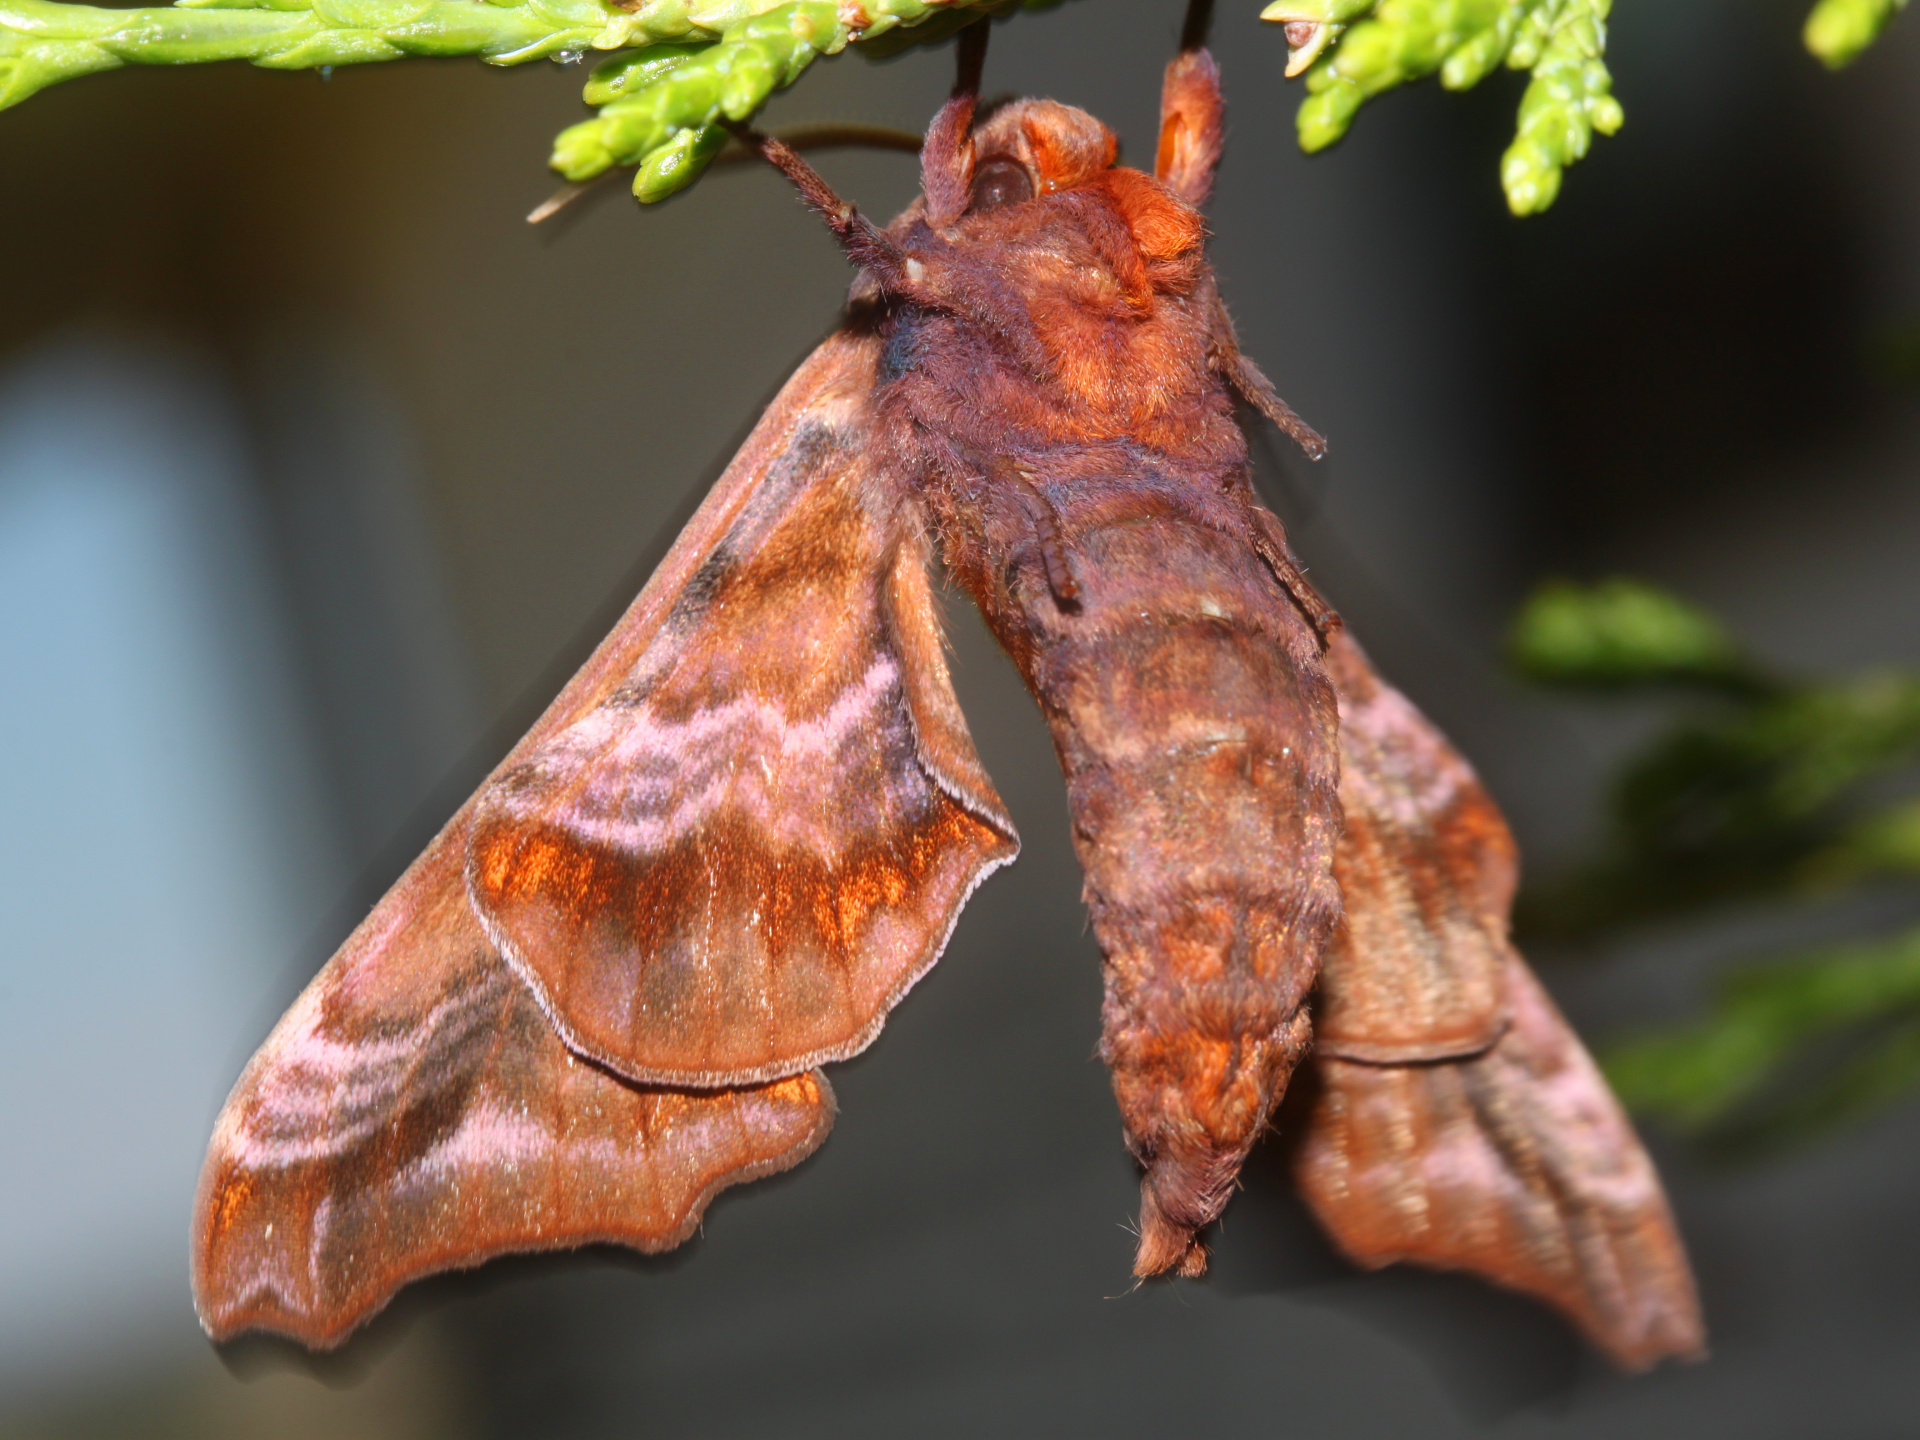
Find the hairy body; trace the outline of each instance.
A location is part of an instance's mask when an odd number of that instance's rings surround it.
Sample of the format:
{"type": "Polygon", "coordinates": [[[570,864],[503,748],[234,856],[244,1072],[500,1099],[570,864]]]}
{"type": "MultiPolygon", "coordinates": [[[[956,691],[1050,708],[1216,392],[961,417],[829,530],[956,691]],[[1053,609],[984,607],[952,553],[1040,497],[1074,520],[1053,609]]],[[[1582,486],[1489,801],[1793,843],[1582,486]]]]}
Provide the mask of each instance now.
{"type": "Polygon", "coordinates": [[[1046,711],[1064,771],[1093,924],[1106,961],[1102,1043],[1130,1145],[1145,1167],[1137,1272],[1199,1272],[1206,1260],[1194,1233],[1217,1216],[1311,1035],[1304,1005],[1340,901],[1330,872],[1339,825],[1334,701],[1313,624],[1248,537],[1280,530],[1251,493],[1246,445],[1218,357],[1236,353],[1206,264],[1199,213],[1169,184],[1112,165],[1114,138],[1093,116],[1044,101],[1005,107],[973,132],[969,208],[939,229],[918,206],[887,232],[932,295],[868,300],[883,346],[876,400],[881,442],[931,512],[945,565],[971,594],[1046,711]]]}

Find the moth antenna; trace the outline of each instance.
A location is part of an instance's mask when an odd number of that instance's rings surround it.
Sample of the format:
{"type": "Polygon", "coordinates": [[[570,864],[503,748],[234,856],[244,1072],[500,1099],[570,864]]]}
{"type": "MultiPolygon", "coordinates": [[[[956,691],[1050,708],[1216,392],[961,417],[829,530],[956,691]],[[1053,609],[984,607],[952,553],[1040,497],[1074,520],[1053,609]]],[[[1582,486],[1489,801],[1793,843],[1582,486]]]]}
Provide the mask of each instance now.
{"type": "MultiPolygon", "coordinates": [[[[925,140],[918,132],[895,127],[847,122],[818,122],[798,124],[775,132],[777,138],[796,151],[835,148],[871,148],[918,154],[925,140]]],[[[756,150],[729,144],[711,163],[721,165],[758,158],[756,150]]]]}
{"type": "Polygon", "coordinates": [[[984,16],[959,32],[956,54],[956,79],[951,95],[930,124],[922,150],[922,186],[926,199],[926,222],[937,229],[950,224],[965,212],[970,200],[975,154],[971,131],[977,104],[991,22],[984,16]]]}
{"type": "Polygon", "coordinates": [[[893,239],[840,196],[794,148],[777,137],[758,132],[743,123],[721,121],[730,133],[786,176],[809,206],[819,213],[854,263],[873,274],[885,289],[904,290],[917,278],[912,272],[920,267],[907,257],[893,239]]]}
{"type": "MultiPolygon", "coordinates": [[[[859,147],[918,154],[924,142],[920,133],[892,127],[851,123],[825,122],[792,126],[779,132],[779,137],[796,150],[859,147]]],[[[633,166],[608,169],[591,179],[563,186],[526,216],[527,224],[541,224],[616,176],[630,173],[633,166]]],[[[760,158],[758,151],[735,140],[709,161],[710,168],[718,168],[760,158]]]]}
{"type": "Polygon", "coordinates": [[[971,95],[977,99],[981,84],[990,32],[990,17],[983,15],[978,22],[963,29],[958,36],[956,51],[956,75],[954,95],[971,95]]]}
{"type": "Polygon", "coordinates": [[[604,172],[602,176],[596,176],[590,181],[570,183],[561,187],[529,212],[525,219],[528,225],[538,225],[566,209],[592,190],[604,179],[604,175],[615,172],[604,172]]]}

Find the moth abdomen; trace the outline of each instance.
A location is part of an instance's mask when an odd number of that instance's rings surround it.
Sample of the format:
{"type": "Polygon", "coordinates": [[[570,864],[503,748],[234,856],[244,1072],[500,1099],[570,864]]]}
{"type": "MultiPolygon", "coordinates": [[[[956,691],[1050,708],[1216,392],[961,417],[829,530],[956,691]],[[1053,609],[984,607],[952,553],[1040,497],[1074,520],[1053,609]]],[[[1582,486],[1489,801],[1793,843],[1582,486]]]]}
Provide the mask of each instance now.
{"type": "Polygon", "coordinates": [[[1340,824],[1333,693],[1318,659],[1318,640],[1258,555],[1207,522],[1165,513],[1066,531],[1081,590],[1078,610],[1062,611],[1030,557],[1017,567],[1021,582],[994,599],[994,619],[1047,713],[1064,770],[1090,913],[1105,959],[1102,1055],[1110,1067],[1129,1145],[1145,1167],[1139,1273],[1205,1268],[1194,1233],[1220,1214],[1244,1156],[1265,1126],[1309,1040],[1305,1001],[1340,906],[1331,866],[1340,824]]]}

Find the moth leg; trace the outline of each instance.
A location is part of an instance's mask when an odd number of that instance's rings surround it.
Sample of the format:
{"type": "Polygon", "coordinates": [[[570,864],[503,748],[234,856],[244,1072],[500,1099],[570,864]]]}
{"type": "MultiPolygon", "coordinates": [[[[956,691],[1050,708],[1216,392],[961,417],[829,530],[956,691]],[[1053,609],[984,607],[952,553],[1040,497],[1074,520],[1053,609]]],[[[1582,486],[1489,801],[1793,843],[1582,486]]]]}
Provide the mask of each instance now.
{"type": "Polygon", "coordinates": [[[976,108],[991,22],[984,16],[958,33],[956,82],[950,97],[930,124],[922,148],[922,186],[926,199],[926,223],[937,229],[951,224],[965,212],[970,202],[975,155],[971,129],[976,108]]]}
{"type": "Polygon", "coordinates": [[[1291,553],[1278,519],[1258,505],[1249,503],[1250,541],[1302,614],[1314,628],[1324,649],[1344,627],[1344,621],[1311,584],[1291,553]]]}
{"type": "Polygon", "coordinates": [[[1071,568],[1057,513],[1051,503],[1037,485],[1035,474],[1025,466],[1015,464],[1009,467],[1013,485],[1036,527],[1041,555],[1050,590],[1056,602],[1063,608],[1078,608],[1079,589],[1071,568]]]}
{"type": "Polygon", "coordinates": [[[954,442],[954,438],[923,431],[923,437],[942,457],[942,463],[951,475],[969,485],[981,484],[1002,489],[1016,497],[1031,523],[1050,593],[1061,609],[1078,609],[1081,594],[1057,511],[1042,489],[1035,471],[1025,463],[992,456],[954,442]]]}
{"type": "Polygon", "coordinates": [[[1197,51],[1205,47],[1209,33],[1213,9],[1213,0],[1189,0],[1183,21],[1180,47],[1182,53],[1197,51]]]}
{"type": "Polygon", "coordinates": [[[1327,452],[1327,441],[1300,417],[1278,394],[1270,381],[1256,363],[1242,353],[1230,317],[1216,292],[1213,310],[1213,330],[1210,340],[1209,362],[1243,399],[1297,443],[1311,460],[1321,460],[1327,452]]]}
{"type": "Polygon", "coordinates": [[[1324,438],[1301,418],[1277,393],[1269,380],[1256,364],[1235,348],[1223,371],[1229,382],[1237,392],[1300,446],[1310,459],[1319,460],[1326,454],[1327,444],[1324,438]]]}

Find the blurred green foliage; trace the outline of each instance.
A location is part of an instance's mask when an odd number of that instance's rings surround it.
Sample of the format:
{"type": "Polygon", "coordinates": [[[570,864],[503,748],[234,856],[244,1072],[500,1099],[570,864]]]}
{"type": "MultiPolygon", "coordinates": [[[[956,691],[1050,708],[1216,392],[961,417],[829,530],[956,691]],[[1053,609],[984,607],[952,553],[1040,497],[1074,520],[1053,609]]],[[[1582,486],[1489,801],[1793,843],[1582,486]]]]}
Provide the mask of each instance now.
{"type": "Polygon", "coordinates": [[[1723,982],[1710,1013],[1698,1022],[1642,1037],[1613,1049],[1604,1059],[1606,1072],[1623,1102],[1641,1113],[1658,1115],[1698,1138],[1712,1152],[1732,1158],[1778,1151],[1899,1100],[1920,1084],[1920,928],[1880,940],[1739,968],[1723,982]]]}
{"type": "Polygon", "coordinates": [[[1880,383],[1905,389],[1920,384],[1920,325],[1910,321],[1883,330],[1870,341],[1865,359],[1867,372],[1880,383]]]}
{"type": "Polygon", "coordinates": [[[1541,586],[1516,619],[1510,646],[1512,664],[1522,675],[1539,683],[1584,688],[1616,689],[1670,682],[1687,682],[1744,689],[1761,682],[1722,627],[1709,616],[1657,588],[1632,579],[1618,577],[1589,588],[1558,581],[1541,586]]]}
{"type": "MultiPolygon", "coordinates": [[[[1645,583],[1617,578],[1588,588],[1556,581],[1526,603],[1512,628],[1510,662],[1527,679],[1565,691],[1651,696],[1675,712],[1670,723],[1623,766],[1611,785],[1608,840],[1594,861],[1525,891],[1516,918],[1532,934],[1591,941],[1650,922],[1688,920],[1740,899],[1828,901],[1859,885],[1920,876],[1920,674],[1885,668],[1830,682],[1773,674],[1744,652],[1711,616],[1645,583]]],[[[1630,1043],[1605,1060],[1624,1100],[1721,1144],[1747,1148],[1785,1143],[1894,1097],[1920,1081],[1920,930],[1814,954],[1736,968],[1707,1019],[1630,1043]]]]}
{"type": "Polygon", "coordinates": [[[1819,0],[1806,22],[1802,35],[1807,49],[1830,68],[1837,69],[1849,63],[1874,41],[1897,12],[1905,6],[1907,0],[1819,0]]]}

